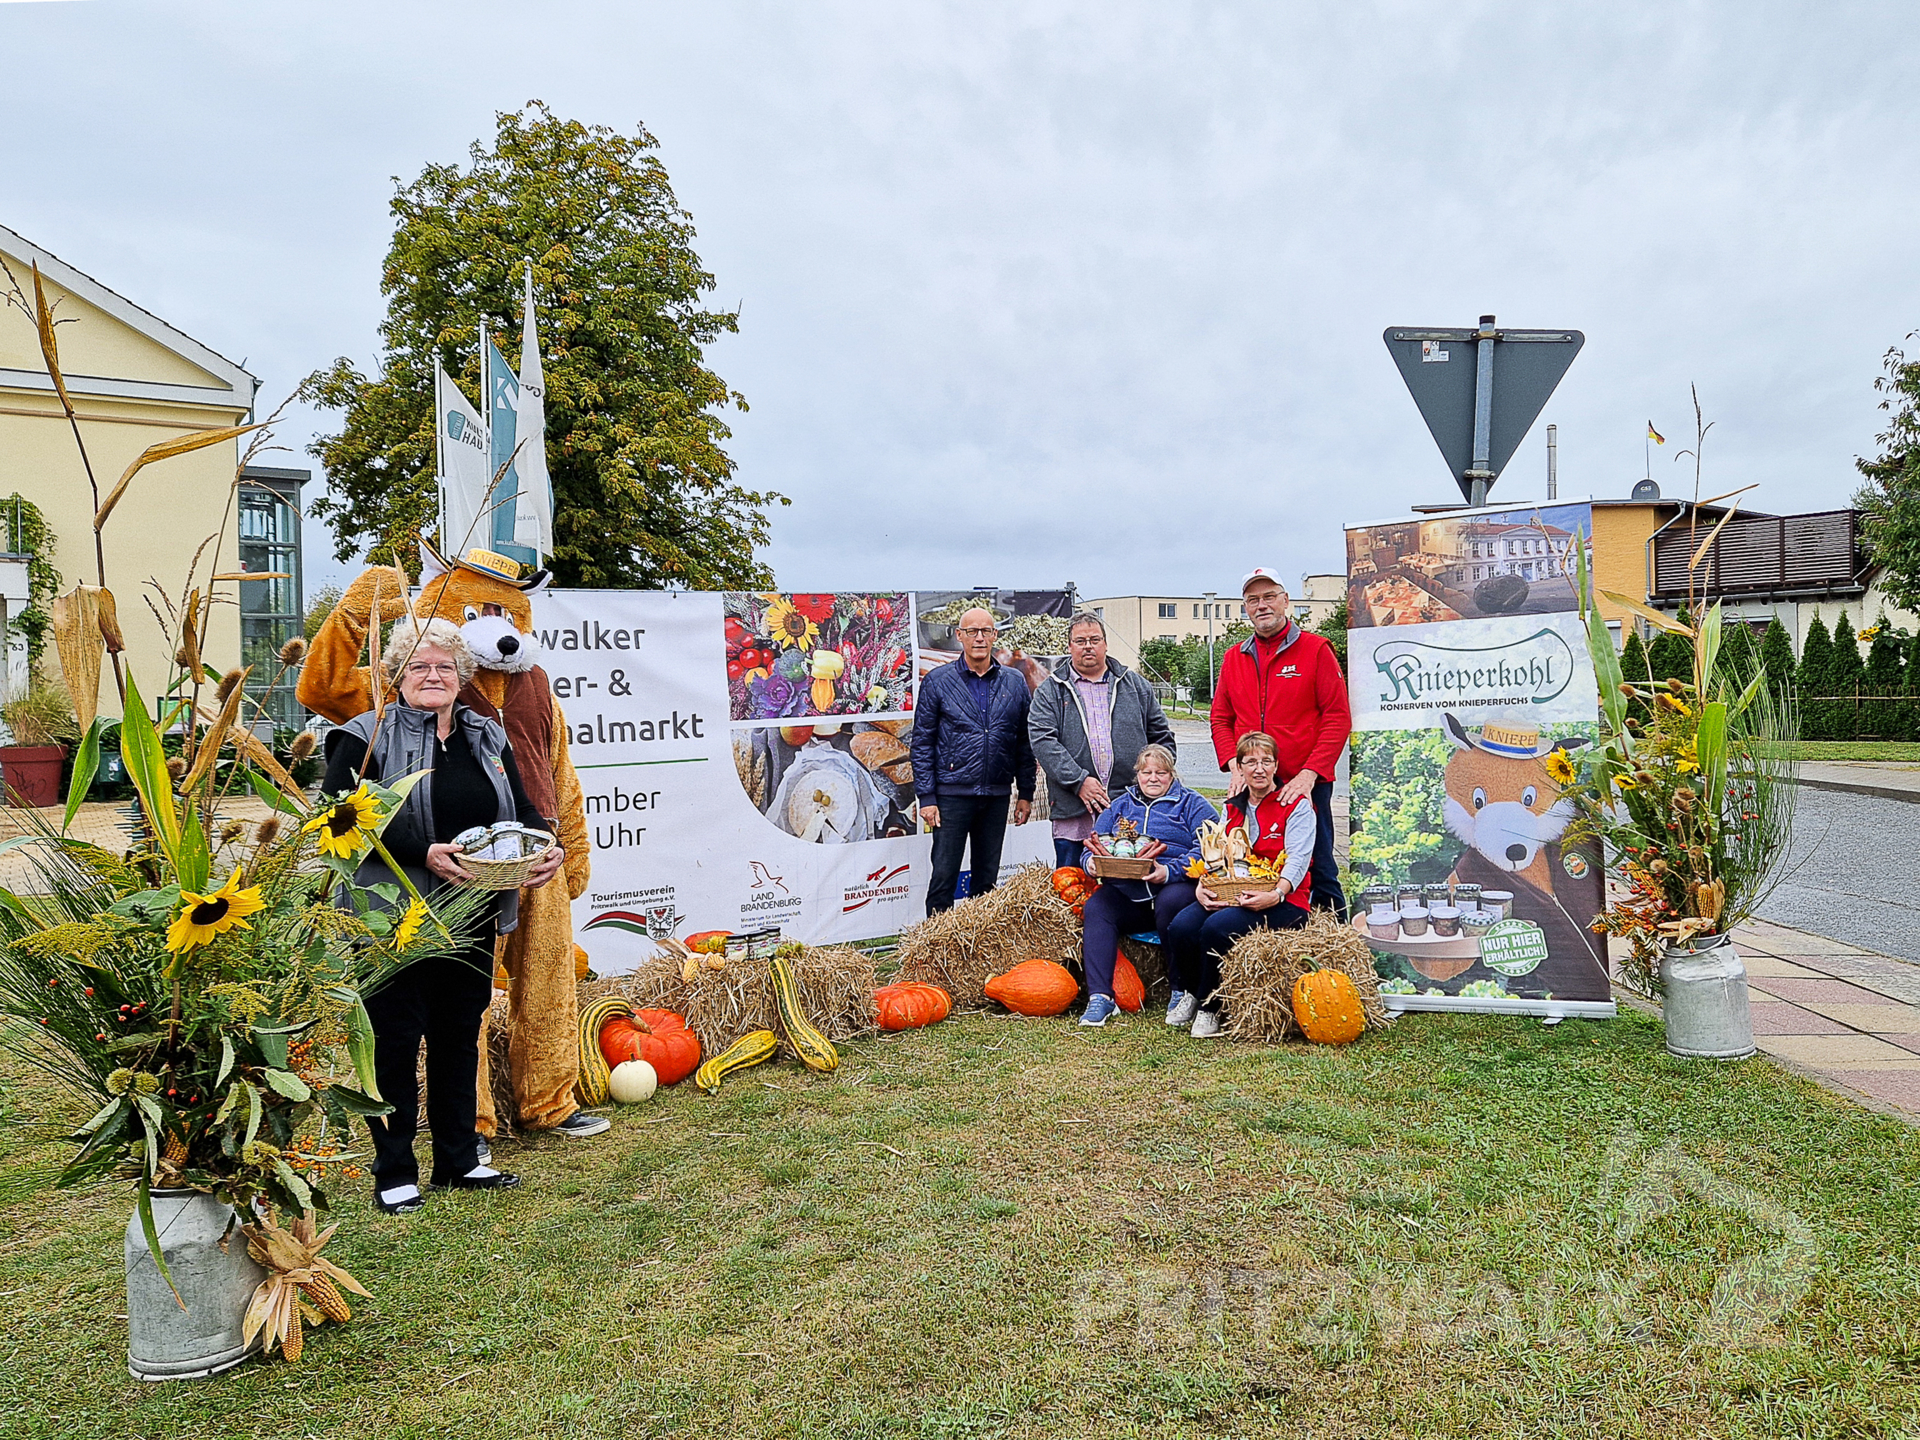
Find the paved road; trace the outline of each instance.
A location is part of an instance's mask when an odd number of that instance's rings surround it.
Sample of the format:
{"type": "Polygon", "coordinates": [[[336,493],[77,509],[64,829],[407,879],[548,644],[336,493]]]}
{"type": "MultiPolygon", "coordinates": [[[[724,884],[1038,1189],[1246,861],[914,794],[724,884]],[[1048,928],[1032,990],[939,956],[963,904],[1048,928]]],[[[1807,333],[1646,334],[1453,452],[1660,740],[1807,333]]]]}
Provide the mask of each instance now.
{"type": "Polygon", "coordinates": [[[1759,911],[1763,918],[1909,960],[1920,961],[1920,804],[1803,788],[1799,791],[1789,874],[1759,911]]]}

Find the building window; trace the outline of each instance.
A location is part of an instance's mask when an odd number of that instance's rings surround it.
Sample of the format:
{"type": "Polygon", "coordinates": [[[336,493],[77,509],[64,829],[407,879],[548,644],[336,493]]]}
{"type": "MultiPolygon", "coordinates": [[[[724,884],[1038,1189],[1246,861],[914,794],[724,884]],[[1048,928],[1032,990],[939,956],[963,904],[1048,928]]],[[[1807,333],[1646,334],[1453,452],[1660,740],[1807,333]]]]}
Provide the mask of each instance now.
{"type": "Polygon", "coordinates": [[[1200,618],[1201,608],[1198,603],[1194,603],[1192,607],[1192,613],[1191,618],[1196,619],[1200,618]]]}
{"type": "Polygon", "coordinates": [[[1158,618],[1165,619],[1177,618],[1177,604],[1172,602],[1163,602],[1158,604],[1158,618]]]}
{"type": "Polygon", "coordinates": [[[290,637],[302,633],[304,619],[299,518],[294,502],[311,472],[270,467],[246,467],[237,496],[239,553],[242,570],[285,577],[239,583],[242,663],[252,667],[247,683],[248,694],[260,707],[259,716],[277,728],[298,728],[306,722],[306,713],[294,697],[298,670],[289,670],[276,685],[270,683],[280,668],[275,654],[290,637]]]}

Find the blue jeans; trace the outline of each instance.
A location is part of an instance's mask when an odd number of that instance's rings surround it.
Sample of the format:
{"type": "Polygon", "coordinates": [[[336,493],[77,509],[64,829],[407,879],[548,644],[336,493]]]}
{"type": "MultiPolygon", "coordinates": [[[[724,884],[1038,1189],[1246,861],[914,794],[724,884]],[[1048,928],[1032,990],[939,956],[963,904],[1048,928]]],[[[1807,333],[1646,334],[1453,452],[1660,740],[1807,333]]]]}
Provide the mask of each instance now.
{"type": "Polygon", "coordinates": [[[1084,842],[1077,840],[1057,838],[1053,839],[1056,868],[1081,868],[1084,860],[1084,842]]]}
{"type": "Polygon", "coordinates": [[[1316,834],[1313,858],[1310,867],[1312,904],[1317,907],[1330,909],[1343,921],[1349,918],[1347,901],[1339,881],[1337,864],[1334,851],[1334,833],[1331,806],[1333,783],[1332,779],[1323,779],[1316,782],[1310,795],[1316,819],[1316,834]]]}
{"type": "Polygon", "coordinates": [[[1258,928],[1297,929],[1306,926],[1308,910],[1285,900],[1269,908],[1258,911],[1235,905],[1211,912],[1196,901],[1161,929],[1171,988],[1197,995],[1204,1010],[1217,1011],[1222,959],[1238,937],[1258,928]]]}

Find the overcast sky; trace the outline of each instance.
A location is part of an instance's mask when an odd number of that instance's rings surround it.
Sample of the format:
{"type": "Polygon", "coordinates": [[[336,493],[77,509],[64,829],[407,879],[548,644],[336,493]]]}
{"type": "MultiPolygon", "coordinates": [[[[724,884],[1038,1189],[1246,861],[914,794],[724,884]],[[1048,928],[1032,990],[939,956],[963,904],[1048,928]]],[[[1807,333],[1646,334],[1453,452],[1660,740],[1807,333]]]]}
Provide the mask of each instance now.
{"type": "MultiPolygon", "coordinates": [[[[1884,351],[1920,324],[1920,158],[1915,119],[1920,34],[1910,4],[1137,4],[586,4],[154,4],[0,2],[2,222],[254,371],[273,400],[337,354],[373,366],[392,180],[453,159],[529,97],[583,121],[650,129],[740,331],[708,356],[753,409],[730,419],[742,483],[787,493],[767,556],[783,586],[804,589],[1079,584],[1084,595],[1224,589],[1255,562],[1292,574],[1343,567],[1342,526],[1457,494],[1379,338],[1388,324],[1563,326],[1583,329],[1587,346],[1494,490],[1496,501],[1544,495],[1544,423],[1558,422],[1562,495],[1622,496],[1639,475],[1649,418],[1671,442],[1652,462],[1668,494],[1692,484],[1668,458],[1691,436],[1690,381],[1717,424],[1705,452],[1711,489],[1761,481],[1754,503],[1776,512],[1845,505],[1880,424],[1872,385],[1884,351]]],[[[345,573],[311,529],[312,580],[345,573]]],[[[305,416],[285,433],[297,447],[328,417],[305,416]]]]}

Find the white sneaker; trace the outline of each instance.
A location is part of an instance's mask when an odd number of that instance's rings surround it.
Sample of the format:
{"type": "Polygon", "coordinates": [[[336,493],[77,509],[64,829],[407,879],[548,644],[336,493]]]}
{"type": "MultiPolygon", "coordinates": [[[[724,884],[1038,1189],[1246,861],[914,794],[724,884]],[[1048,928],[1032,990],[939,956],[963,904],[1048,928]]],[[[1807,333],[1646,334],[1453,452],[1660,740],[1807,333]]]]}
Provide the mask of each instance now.
{"type": "Polygon", "coordinates": [[[1194,1020],[1199,1008],[1199,1000],[1197,996],[1187,992],[1177,991],[1172,995],[1165,1019],[1167,1026],[1184,1027],[1189,1026],[1194,1020]]]}
{"type": "Polygon", "coordinates": [[[1222,1026],[1218,1012],[1200,1011],[1194,1019],[1190,1032],[1193,1038],[1218,1038],[1222,1033],[1222,1026]]]}

